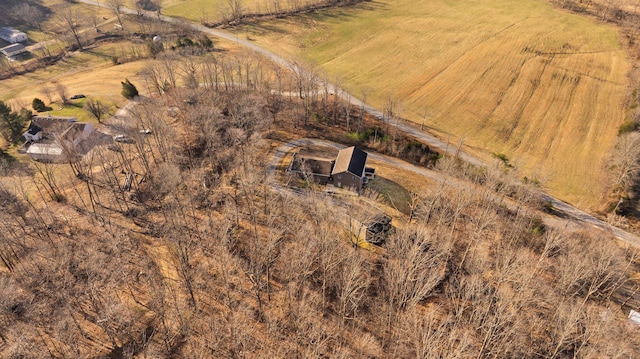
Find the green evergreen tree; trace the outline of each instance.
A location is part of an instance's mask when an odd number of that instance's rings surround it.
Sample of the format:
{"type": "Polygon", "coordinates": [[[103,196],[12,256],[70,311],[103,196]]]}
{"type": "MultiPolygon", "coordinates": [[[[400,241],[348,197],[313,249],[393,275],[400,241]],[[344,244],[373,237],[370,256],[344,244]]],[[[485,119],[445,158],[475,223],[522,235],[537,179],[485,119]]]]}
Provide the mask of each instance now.
{"type": "Polygon", "coordinates": [[[134,85],[127,79],[123,82],[121,82],[122,86],[122,90],[121,92],[122,96],[123,96],[128,99],[132,99],[139,94],[137,89],[135,85],[134,85]]]}
{"type": "Polygon", "coordinates": [[[16,142],[20,138],[25,127],[31,116],[31,112],[25,108],[17,112],[13,112],[4,102],[0,101],[0,133],[8,143],[12,143],[16,142]]]}
{"type": "Polygon", "coordinates": [[[46,106],[44,102],[40,99],[38,98],[34,98],[32,102],[32,108],[37,112],[42,112],[46,111],[46,106]]]}

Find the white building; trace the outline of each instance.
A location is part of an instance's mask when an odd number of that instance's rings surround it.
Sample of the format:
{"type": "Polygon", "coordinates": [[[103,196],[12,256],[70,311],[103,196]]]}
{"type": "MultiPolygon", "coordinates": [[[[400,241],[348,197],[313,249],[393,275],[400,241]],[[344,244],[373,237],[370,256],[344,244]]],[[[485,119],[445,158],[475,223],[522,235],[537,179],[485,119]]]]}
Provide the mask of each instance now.
{"type": "Polygon", "coordinates": [[[28,154],[34,159],[39,161],[50,162],[54,162],[58,161],[62,159],[63,149],[58,144],[54,143],[35,143],[30,145],[26,152],[28,154]]]}
{"type": "Polygon", "coordinates": [[[634,310],[630,310],[630,312],[628,316],[629,321],[634,324],[639,325],[640,325],[640,313],[634,310]]]}
{"type": "Polygon", "coordinates": [[[20,42],[24,42],[28,40],[27,34],[16,29],[9,27],[0,27],[0,38],[1,38],[10,43],[13,44],[20,42]]]}
{"type": "Polygon", "coordinates": [[[41,140],[43,137],[43,133],[42,128],[38,126],[32,121],[28,130],[23,135],[24,138],[28,141],[33,142],[41,140]]]}

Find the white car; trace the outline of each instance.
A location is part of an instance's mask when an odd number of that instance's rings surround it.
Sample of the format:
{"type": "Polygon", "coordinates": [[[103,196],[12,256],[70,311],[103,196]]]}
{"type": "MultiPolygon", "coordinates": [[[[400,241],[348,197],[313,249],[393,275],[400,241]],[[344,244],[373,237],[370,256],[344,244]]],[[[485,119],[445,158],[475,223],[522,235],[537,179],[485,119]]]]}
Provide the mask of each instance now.
{"type": "Polygon", "coordinates": [[[118,135],[113,136],[113,140],[117,142],[126,143],[134,143],[135,141],[130,137],[126,135],[122,134],[118,134],[118,135]]]}

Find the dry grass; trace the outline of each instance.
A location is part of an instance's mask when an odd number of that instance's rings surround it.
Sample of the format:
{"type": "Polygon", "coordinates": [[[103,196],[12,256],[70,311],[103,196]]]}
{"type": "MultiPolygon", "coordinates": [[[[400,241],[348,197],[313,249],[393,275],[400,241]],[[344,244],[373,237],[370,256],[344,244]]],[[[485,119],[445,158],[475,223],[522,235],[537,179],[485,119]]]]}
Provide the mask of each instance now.
{"type": "MultiPolygon", "coordinates": [[[[122,81],[127,78],[135,84],[141,93],[148,92],[140,72],[154,60],[148,59],[138,60],[114,66],[112,56],[122,58],[133,52],[144,54],[148,51],[144,44],[136,44],[126,41],[105,43],[82,52],[73,52],[54,65],[38,70],[34,72],[0,81],[0,101],[12,101],[29,107],[33,98],[38,97],[47,102],[41,90],[46,86],[53,87],[54,82],[60,83],[67,87],[69,96],[81,93],[91,97],[104,99],[109,103],[118,104],[124,103],[124,99],[120,94],[122,81]]],[[[244,56],[248,54],[237,49],[237,45],[222,42],[215,44],[217,48],[226,51],[224,56],[240,54],[244,56]]],[[[54,93],[54,101],[58,101],[58,95],[54,93]]]]}
{"type": "MultiPolygon", "coordinates": [[[[186,19],[197,22],[203,21],[210,22],[215,21],[220,19],[223,12],[227,11],[228,7],[227,1],[223,0],[165,0],[162,4],[163,7],[162,12],[167,15],[180,17],[186,19]]],[[[257,12],[266,10],[266,3],[272,8],[272,2],[265,0],[244,0],[242,3],[243,9],[248,12],[257,12]]]]}
{"type": "Polygon", "coordinates": [[[87,53],[81,53],[65,59],[55,65],[21,76],[17,76],[1,81],[0,94],[0,100],[12,100],[29,105],[34,97],[44,98],[40,91],[46,85],[51,86],[53,82],[61,83],[67,87],[69,94],[82,93],[107,99],[113,102],[119,102],[124,101],[120,95],[121,83],[127,76],[135,84],[142,84],[142,80],[137,74],[146,65],[147,61],[138,61],[115,66],[109,61],[101,57],[87,53]]]}
{"type": "Polygon", "coordinates": [[[376,178],[368,183],[367,187],[375,191],[381,195],[385,203],[405,214],[410,214],[410,209],[409,205],[411,198],[410,193],[405,188],[395,181],[377,175],[376,178]]]}
{"type": "Polygon", "coordinates": [[[615,144],[617,128],[625,119],[625,101],[629,83],[626,76],[630,68],[626,52],[620,47],[616,28],[555,9],[543,1],[518,2],[511,0],[454,3],[442,1],[418,2],[401,0],[363,3],[352,10],[340,9],[299,19],[285,20],[256,27],[252,37],[280,53],[305,58],[336,78],[355,95],[368,92],[367,101],[381,109],[389,96],[398,102],[401,116],[419,123],[424,119],[432,131],[453,141],[461,138],[480,155],[488,158],[492,152],[503,153],[520,166],[523,175],[541,178],[551,193],[583,207],[596,208],[606,190],[606,159],[615,144]]]}

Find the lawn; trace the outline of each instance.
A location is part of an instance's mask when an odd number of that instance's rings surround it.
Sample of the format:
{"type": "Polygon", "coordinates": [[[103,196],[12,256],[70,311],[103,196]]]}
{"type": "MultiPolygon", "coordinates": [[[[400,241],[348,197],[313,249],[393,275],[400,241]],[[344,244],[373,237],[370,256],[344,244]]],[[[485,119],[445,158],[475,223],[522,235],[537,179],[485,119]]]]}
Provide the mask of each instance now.
{"type": "Polygon", "coordinates": [[[597,208],[606,190],[606,160],[615,145],[618,127],[625,119],[625,104],[629,83],[627,76],[630,66],[628,54],[621,48],[616,28],[554,8],[542,0],[511,0],[455,2],[440,0],[418,2],[406,0],[363,2],[352,9],[342,8],[293,19],[285,19],[257,26],[251,36],[278,53],[294,58],[302,58],[318,67],[356,96],[367,93],[367,102],[381,109],[389,98],[396,102],[401,116],[418,123],[424,120],[429,130],[454,143],[461,139],[479,156],[489,158],[491,153],[502,153],[519,166],[520,175],[542,179],[549,192],[584,208],[597,208]]]}
{"type": "Polygon", "coordinates": [[[408,191],[398,183],[386,178],[377,175],[376,178],[368,183],[367,187],[375,191],[381,195],[385,203],[390,206],[407,215],[409,215],[411,198],[410,192],[408,191]]]}
{"type": "Polygon", "coordinates": [[[70,99],[69,103],[63,106],[61,105],[55,104],[50,111],[43,112],[46,114],[50,114],[53,116],[57,116],[76,117],[79,121],[88,122],[96,122],[95,118],[93,117],[85,110],[83,108],[86,98],[81,98],[83,99],[71,100],[70,99]]]}

